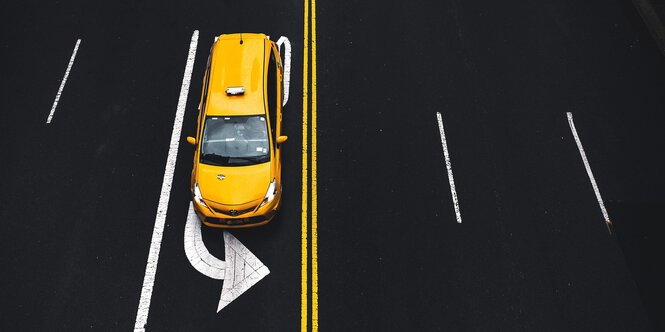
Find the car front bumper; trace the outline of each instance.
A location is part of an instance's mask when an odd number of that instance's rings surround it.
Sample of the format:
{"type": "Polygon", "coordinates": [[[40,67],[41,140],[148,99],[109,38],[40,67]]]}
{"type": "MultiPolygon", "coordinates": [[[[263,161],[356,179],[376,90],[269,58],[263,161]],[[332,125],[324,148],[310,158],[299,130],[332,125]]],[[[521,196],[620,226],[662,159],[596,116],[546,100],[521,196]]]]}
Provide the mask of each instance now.
{"type": "Polygon", "coordinates": [[[273,201],[253,212],[243,214],[235,217],[213,211],[209,208],[200,204],[193,199],[192,200],[195,211],[202,223],[209,227],[222,228],[242,228],[255,227],[267,224],[269,222],[273,219],[279,209],[281,202],[281,192],[279,192],[273,201]]]}

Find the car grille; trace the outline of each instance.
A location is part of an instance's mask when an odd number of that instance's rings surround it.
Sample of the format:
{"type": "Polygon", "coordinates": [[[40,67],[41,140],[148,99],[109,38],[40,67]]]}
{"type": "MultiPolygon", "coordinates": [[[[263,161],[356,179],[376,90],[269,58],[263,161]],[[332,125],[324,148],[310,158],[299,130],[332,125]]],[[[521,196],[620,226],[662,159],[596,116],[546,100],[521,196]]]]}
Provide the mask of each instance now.
{"type": "Polygon", "coordinates": [[[230,216],[240,216],[247,213],[251,212],[255,210],[256,206],[254,206],[247,209],[241,210],[230,210],[220,209],[212,207],[212,208],[215,212],[230,216]],[[232,213],[229,211],[237,211],[236,213],[232,213]]]}
{"type": "Polygon", "coordinates": [[[231,219],[219,218],[207,217],[206,220],[207,222],[212,223],[224,225],[235,225],[252,224],[261,222],[267,219],[265,216],[255,216],[257,217],[241,218],[231,219]]]}

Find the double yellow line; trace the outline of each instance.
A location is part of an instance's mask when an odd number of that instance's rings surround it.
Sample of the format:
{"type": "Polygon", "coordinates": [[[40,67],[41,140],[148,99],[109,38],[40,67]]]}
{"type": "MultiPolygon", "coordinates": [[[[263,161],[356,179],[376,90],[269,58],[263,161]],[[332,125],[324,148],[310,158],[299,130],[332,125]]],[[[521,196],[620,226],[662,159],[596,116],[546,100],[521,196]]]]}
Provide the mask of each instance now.
{"type": "Polygon", "coordinates": [[[318,270],[317,195],[317,139],[316,130],[317,120],[316,55],[316,0],[304,0],[303,72],[302,155],[302,203],[301,226],[301,332],[307,332],[309,324],[309,285],[308,280],[309,274],[308,263],[308,236],[310,227],[308,223],[309,212],[308,207],[309,190],[308,181],[309,164],[308,153],[309,148],[308,141],[308,114],[311,109],[311,330],[314,332],[318,331],[318,270]],[[310,46],[311,44],[311,102],[309,98],[310,87],[308,82],[310,71],[309,64],[310,46]],[[311,40],[310,37],[310,23],[311,25],[311,40]]]}

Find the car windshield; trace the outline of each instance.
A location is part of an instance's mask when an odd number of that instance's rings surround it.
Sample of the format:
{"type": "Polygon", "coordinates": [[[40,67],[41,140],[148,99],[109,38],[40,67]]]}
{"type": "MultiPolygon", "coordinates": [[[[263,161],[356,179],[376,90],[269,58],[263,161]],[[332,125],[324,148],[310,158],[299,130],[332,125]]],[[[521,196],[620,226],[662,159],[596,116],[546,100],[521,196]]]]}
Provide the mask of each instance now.
{"type": "Polygon", "coordinates": [[[201,144],[201,152],[200,162],[206,164],[222,166],[242,166],[263,163],[270,160],[269,152],[269,138],[265,116],[256,115],[258,116],[235,116],[231,117],[211,116],[206,118],[204,126],[201,144]]]}

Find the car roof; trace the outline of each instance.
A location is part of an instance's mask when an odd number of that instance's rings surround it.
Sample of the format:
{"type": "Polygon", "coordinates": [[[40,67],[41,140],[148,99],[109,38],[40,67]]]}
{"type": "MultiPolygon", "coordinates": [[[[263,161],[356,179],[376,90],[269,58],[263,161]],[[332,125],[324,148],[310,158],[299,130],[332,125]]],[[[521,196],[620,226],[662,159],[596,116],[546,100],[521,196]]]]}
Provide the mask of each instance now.
{"type": "Polygon", "coordinates": [[[269,49],[266,44],[268,40],[266,35],[262,34],[243,33],[220,35],[213,45],[206,111],[206,115],[231,116],[265,114],[264,91],[264,77],[266,53],[269,49]],[[244,94],[237,96],[228,96],[226,92],[227,87],[244,87],[244,94]]]}

